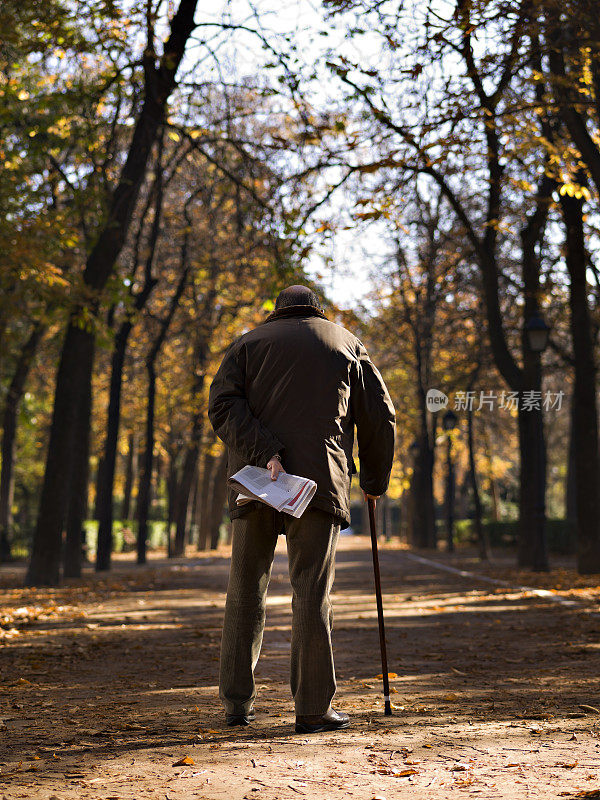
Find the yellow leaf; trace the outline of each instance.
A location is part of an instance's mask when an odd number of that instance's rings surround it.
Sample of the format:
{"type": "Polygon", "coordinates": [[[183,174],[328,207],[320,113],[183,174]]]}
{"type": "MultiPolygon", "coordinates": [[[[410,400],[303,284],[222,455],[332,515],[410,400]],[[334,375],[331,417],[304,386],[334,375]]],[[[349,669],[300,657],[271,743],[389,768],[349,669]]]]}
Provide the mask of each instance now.
{"type": "Polygon", "coordinates": [[[180,766],[190,766],[195,764],[194,760],[190,757],[188,756],[183,757],[183,758],[176,762],[172,765],[173,767],[180,766]]]}

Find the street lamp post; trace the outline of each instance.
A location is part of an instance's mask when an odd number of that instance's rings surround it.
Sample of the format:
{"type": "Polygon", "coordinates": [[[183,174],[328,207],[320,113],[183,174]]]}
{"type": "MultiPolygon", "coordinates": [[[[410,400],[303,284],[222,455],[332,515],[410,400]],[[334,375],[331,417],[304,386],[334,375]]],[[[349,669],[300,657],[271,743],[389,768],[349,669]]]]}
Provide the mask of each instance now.
{"type": "MultiPolygon", "coordinates": [[[[543,415],[540,403],[540,408],[532,410],[534,416],[533,434],[535,438],[535,449],[536,457],[534,466],[536,491],[535,506],[535,527],[533,535],[533,570],[538,571],[545,571],[549,569],[547,548],[546,529],[546,510],[545,497],[546,483],[545,474],[546,470],[545,457],[543,415]]],[[[536,373],[539,378],[536,382],[541,389],[541,356],[548,344],[550,328],[539,314],[534,313],[527,320],[524,327],[528,349],[534,354],[536,362],[536,373]]]]}
{"type": "Polygon", "coordinates": [[[447,468],[446,491],[446,520],[447,548],[448,552],[453,552],[454,548],[454,499],[455,491],[454,468],[452,456],[452,439],[451,432],[456,427],[457,421],[457,416],[450,408],[444,415],[442,419],[442,425],[447,435],[447,468]]]}

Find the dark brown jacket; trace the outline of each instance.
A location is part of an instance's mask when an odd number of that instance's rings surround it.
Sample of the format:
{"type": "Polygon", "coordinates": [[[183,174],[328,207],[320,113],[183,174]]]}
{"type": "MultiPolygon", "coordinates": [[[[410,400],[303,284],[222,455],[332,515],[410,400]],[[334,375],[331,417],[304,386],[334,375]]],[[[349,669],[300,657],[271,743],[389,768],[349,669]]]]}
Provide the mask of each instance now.
{"type": "MultiPolygon", "coordinates": [[[[210,388],[208,415],[214,429],[229,449],[228,477],[247,464],[264,467],[274,454],[280,453],[285,471],[315,480],[318,489],[310,505],[332,513],[340,519],[343,529],[350,523],[349,492],[352,473],[355,469],[352,457],[355,424],[357,432],[361,488],[370,495],[381,495],[387,490],[394,452],[395,412],[383,379],[371,361],[363,344],[344,328],[327,320],[321,312],[309,306],[292,306],[272,313],[261,325],[237,339],[227,351],[210,388]]],[[[236,493],[229,490],[229,510],[232,518],[240,516],[256,505],[235,506],[236,493]]]]}

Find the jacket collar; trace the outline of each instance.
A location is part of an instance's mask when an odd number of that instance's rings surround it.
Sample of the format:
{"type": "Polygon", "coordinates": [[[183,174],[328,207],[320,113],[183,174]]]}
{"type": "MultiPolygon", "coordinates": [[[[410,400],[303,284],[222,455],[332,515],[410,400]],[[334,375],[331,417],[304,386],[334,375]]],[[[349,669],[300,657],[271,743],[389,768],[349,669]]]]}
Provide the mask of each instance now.
{"type": "Polygon", "coordinates": [[[264,321],[265,323],[282,318],[301,316],[316,316],[327,319],[324,313],[320,310],[313,306],[307,305],[293,305],[274,310],[264,321]]]}

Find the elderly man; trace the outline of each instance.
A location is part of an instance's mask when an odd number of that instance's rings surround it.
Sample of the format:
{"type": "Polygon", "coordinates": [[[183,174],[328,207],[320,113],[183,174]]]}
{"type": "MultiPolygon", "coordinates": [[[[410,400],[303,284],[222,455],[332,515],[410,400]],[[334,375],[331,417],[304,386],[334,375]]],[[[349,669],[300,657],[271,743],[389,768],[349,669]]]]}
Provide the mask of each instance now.
{"type": "Polygon", "coordinates": [[[228,447],[228,476],[247,464],[268,468],[274,481],[282,470],[315,480],[318,490],[301,518],[297,519],[257,502],[236,506],[236,492],[229,491],[229,510],[233,523],[232,554],[222,639],[219,693],[230,725],[246,725],[255,719],[253,706],[256,694],[254,675],[264,632],[266,595],[278,534],[286,534],[292,595],[291,687],[295,703],[297,732],[310,733],[348,727],[349,716],[331,709],[336,686],[331,639],[332,619],[330,592],[333,581],[335,552],[340,530],[350,524],[349,492],[352,473],[356,471],[352,457],[355,425],[357,433],[361,485],[365,498],[378,497],[387,490],[394,452],[395,412],[385,385],[362,343],[350,332],[326,319],[316,294],[305,286],[292,286],[279,293],[274,310],[261,325],[237,339],[227,351],[210,388],[208,415],[215,431],[228,447]]]}

